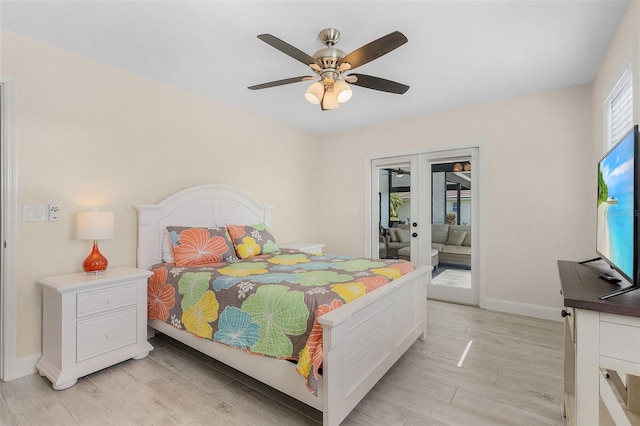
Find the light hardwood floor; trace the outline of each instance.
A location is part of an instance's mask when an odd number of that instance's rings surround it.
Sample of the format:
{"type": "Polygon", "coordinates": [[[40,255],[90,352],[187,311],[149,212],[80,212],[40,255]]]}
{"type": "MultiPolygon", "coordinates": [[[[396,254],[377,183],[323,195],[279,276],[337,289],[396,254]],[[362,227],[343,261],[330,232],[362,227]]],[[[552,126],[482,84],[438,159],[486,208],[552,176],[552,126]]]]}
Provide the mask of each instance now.
{"type": "MultiPolygon", "coordinates": [[[[563,425],[561,409],[563,395],[562,362],[563,323],[482,310],[476,308],[428,301],[428,336],[426,342],[416,342],[345,420],[345,425],[563,425]],[[470,348],[462,366],[457,367],[461,356],[471,340],[470,348]]],[[[64,391],[54,391],[48,380],[35,374],[9,382],[0,382],[0,425],[319,425],[322,418],[320,413],[164,336],[158,336],[150,341],[155,348],[147,358],[138,361],[130,360],[80,379],[76,385],[64,391]]]]}

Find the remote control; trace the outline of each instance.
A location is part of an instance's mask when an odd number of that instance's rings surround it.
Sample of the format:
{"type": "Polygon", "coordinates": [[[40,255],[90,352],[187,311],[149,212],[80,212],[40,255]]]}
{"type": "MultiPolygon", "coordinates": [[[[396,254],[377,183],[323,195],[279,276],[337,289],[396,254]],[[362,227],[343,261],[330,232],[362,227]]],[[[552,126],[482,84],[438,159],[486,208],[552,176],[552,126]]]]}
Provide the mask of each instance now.
{"type": "Polygon", "coordinates": [[[604,272],[600,272],[599,275],[599,277],[609,282],[620,282],[621,280],[612,275],[608,274],[604,272]]]}

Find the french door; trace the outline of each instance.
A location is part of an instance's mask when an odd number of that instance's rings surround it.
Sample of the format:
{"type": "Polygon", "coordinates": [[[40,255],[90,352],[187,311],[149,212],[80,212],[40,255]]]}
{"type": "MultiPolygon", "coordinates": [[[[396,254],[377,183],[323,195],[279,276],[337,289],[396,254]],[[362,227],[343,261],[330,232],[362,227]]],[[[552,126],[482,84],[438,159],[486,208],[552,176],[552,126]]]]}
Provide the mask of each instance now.
{"type": "Polygon", "coordinates": [[[420,224],[418,194],[413,190],[419,182],[418,169],[418,158],[414,156],[401,156],[373,160],[371,164],[371,213],[370,228],[368,232],[371,237],[371,257],[378,258],[399,258],[412,261],[417,265],[418,240],[420,224]]]}
{"type": "Polygon", "coordinates": [[[427,292],[428,298],[463,304],[479,306],[479,292],[480,212],[480,168],[479,153],[477,148],[427,152],[421,156],[421,166],[428,171],[425,175],[426,190],[430,192],[429,209],[429,241],[433,255],[437,260],[427,292]]]}
{"type": "Polygon", "coordinates": [[[409,260],[417,267],[428,265],[435,266],[427,292],[428,298],[463,304],[479,306],[481,227],[481,172],[480,149],[476,145],[464,148],[417,153],[402,156],[371,158],[369,162],[369,178],[370,188],[368,200],[366,253],[373,258],[397,258],[409,260]],[[459,245],[442,234],[444,229],[465,233],[466,239],[462,239],[459,245]],[[442,251],[447,242],[451,243],[443,255],[442,251]],[[458,172],[458,165],[463,169],[458,172]]]}

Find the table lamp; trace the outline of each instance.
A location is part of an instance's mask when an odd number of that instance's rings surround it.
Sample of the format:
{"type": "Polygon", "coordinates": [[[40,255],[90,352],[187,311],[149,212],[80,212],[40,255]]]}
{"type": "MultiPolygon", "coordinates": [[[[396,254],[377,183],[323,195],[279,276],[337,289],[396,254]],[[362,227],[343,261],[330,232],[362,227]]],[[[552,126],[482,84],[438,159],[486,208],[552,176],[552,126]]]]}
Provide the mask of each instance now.
{"type": "Polygon", "coordinates": [[[77,213],[77,219],[76,238],[83,240],[93,240],[93,247],[91,252],[83,262],[83,270],[88,273],[99,273],[106,270],[108,263],[107,259],[100,252],[98,248],[98,240],[110,239],[113,237],[114,221],[114,214],[110,211],[103,211],[93,210],[91,211],[81,211],[77,213]]]}

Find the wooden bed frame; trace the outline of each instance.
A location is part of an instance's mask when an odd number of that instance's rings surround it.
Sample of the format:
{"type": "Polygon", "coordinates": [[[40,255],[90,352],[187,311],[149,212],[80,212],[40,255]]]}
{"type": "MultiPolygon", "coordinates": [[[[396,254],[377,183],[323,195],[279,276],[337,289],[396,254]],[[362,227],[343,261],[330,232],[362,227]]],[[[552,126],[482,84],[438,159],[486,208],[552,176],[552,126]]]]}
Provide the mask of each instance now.
{"type": "MultiPolygon", "coordinates": [[[[307,391],[303,378],[295,371],[295,364],[287,361],[257,356],[214,342],[202,339],[158,320],[149,320],[149,326],[323,412],[323,425],[328,426],[338,425],[412,344],[418,339],[424,340],[426,332],[426,290],[432,267],[424,266],[319,318],[323,330],[323,370],[318,397],[307,391]]],[[[163,233],[166,226],[223,226],[227,224],[245,224],[269,223],[270,208],[263,206],[248,194],[227,186],[217,185],[202,185],[180,190],[154,205],[138,205],[138,242],[137,263],[139,268],[147,269],[161,261],[163,233]]]]}

